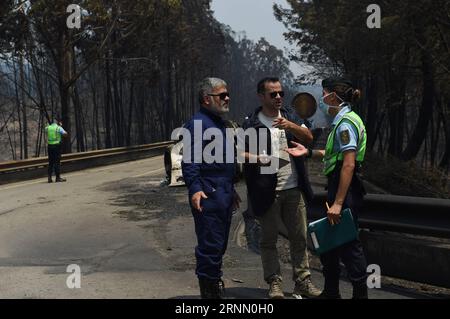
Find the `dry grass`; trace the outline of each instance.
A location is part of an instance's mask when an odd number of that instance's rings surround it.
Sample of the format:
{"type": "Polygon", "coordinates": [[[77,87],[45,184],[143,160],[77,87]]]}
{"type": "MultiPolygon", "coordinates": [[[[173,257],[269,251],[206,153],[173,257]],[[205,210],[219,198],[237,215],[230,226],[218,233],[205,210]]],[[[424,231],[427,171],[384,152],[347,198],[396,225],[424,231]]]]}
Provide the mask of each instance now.
{"type": "Polygon", "coordinates": [[[366,155],[364,166],[362,171],[365,179],[394,195],[424,197],[441,198],[450,199],[450,192],[449,185],[450,180],[448,174],[442,172],[436,169],[422,169],[414,161],[404,162],[393,157],[382,157],[373,153],[366,155]]]}

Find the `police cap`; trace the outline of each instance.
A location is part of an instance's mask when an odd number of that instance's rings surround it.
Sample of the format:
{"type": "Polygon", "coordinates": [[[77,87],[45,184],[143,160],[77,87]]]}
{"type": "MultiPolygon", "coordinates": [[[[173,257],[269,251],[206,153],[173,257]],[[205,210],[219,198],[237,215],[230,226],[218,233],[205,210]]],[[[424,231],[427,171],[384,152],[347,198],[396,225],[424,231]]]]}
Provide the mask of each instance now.
{"type": "Polygon", "coordinates": [[[352,81],[346,78],[342,77],[329,77],[331,78],[327,78],[322,81],[322,87],[326,89],[333,89],[337,86],[341,86],[339,85],[353,87],[353,85],[352,81]]]}

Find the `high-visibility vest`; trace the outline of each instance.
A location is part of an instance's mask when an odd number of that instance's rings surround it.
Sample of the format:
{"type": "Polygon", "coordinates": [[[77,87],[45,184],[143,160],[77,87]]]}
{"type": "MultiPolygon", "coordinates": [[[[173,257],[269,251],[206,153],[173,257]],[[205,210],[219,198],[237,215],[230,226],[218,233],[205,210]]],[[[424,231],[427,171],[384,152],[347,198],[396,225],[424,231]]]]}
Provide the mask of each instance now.
{"type": "Polygon", "coordinates": [[[367,135],[364,123],[358,115],[355,112],[351,111],[346,113],[334,127],[331,133],[329,134],[326,146],[324,160],[323,158],[324,166],[324,173],[326,176],[333,172],[336,167],[336,165],[339,161],[343,161],[343,153],[334,150],[335,137],[337,130],[339,126],[343,121],[347,121],[351,123],[357,129],[358,133],[358,137],[356,155],[356,160],[360,165],[363,161],[365,156],[367,140],[367,135]]]}
{"type": "Polygon", "coordinates": [[[61,139],[60,128],[56,123],[54,123],[46,127],[48,138],[48,144],[51,145],[57,145],[61,143],[61,139]]]}

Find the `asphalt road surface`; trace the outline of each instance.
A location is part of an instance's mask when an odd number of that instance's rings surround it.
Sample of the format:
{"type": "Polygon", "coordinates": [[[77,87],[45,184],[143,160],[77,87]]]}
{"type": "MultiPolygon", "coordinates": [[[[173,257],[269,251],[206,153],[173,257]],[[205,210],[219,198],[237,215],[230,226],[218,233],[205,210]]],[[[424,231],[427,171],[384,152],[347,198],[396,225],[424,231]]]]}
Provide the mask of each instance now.
{"type": "MultiPolygon", "coordinates": [[[[0,191],[0,298],[198,298],[197,280],[194,273],[195,264],[194,249],[196,242],[191,214],[187,204],[187,192],[185,187],[170,188],[159,184],[164,177],[163,158],[160,156],[143,160],[87,170],[65,175],[67,182],[48,184],[46,178],[1,186],[0,191]],[[69,265],[78,265],[81,271],[79,288],[69,288],[67,282],[73,274],[67,272],[69,265]]],[[[242,218],[239,213],[234,216],[233,227],[228,250],[224,260],[224,279],[229,298],[266,298],[266,285],[263,281],[259,255],[236,244],[236,240],[240,235],[236,230],[242,218]]],[[[419,298],[425,296],[411,289],[394,289],[382,285],[382,289],[370,290],[370,298],[419,298]]],[[[288,264],[283,264],[284,290],[288,296],[292,292],[291,271],[288,264]]],[[[321,288],[323,281],[318,266],[313,269],[313,281],[321,288]]],[[[342,295],[349,299],[351,292],[349,282],[341,281],[342,295]]],[[[244,199],[245,189],[241,184],[238,188],[244,199]]],[[[241,212],[247,204],[243,203],[241,212]]]]}

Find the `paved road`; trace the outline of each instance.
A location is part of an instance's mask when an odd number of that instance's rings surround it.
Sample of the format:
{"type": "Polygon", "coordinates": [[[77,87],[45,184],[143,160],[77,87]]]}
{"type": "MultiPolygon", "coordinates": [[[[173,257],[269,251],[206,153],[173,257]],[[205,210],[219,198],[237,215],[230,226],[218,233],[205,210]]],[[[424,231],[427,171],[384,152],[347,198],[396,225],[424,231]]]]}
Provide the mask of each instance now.
{"type": "MultiPolygon", "coordinates": [[[[193,271],[195,263],[193,252],[195,241],[192,219],[186,203],[186,189],[160,186],[164,173],[162,156],[149,159],[82,171],[66,175],[68,183],[47,184],[45,179],[7,185],[0,187],[0,298],[198,298],[197,281],[193,271]],[[66,271],[69,264],[78,264],[81,268],[81,289],[69,289],[65,283],[69,275],[66,271]]],[[[266,286],[262,279],[259,255],[238,246],[232,239],[224,261],[224,277],[228,295],[237,298],[265,298],[266,286]]],[[[371,298],[407,298],[420,297],[409,291],[393,291],[383,289],[370,292],[371,298]]],[[[288,294],[292,289],[289,266],[285,265],[283,269],[285,280],[285,290],[288,294]]],[[[313,270],[313,280],[322,287],[322,278],[319,271],[313,270]]],[[[350,291],[348,283],[342,282],[344,297],[349,297],[350,291]]],[[[240,222],[237,214],[234,219],[234,228],[240,222]]],[[[245,193],[242,184],[238,191],[245,193]]]]}

